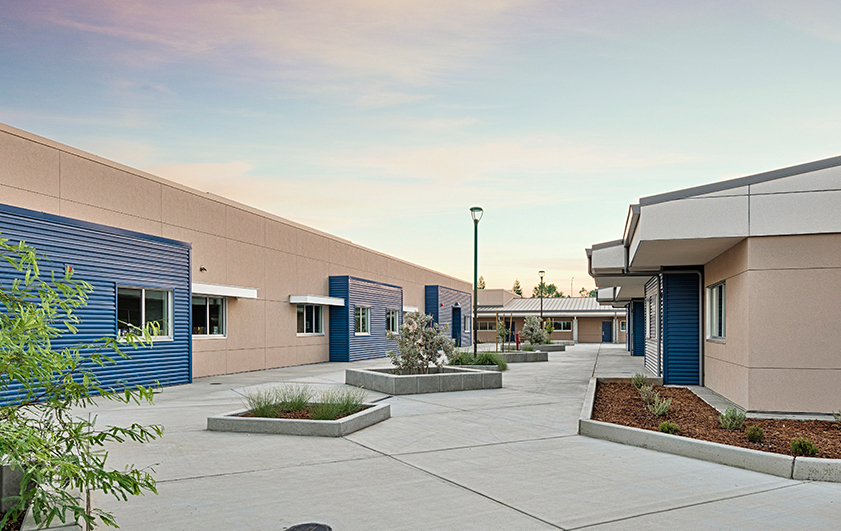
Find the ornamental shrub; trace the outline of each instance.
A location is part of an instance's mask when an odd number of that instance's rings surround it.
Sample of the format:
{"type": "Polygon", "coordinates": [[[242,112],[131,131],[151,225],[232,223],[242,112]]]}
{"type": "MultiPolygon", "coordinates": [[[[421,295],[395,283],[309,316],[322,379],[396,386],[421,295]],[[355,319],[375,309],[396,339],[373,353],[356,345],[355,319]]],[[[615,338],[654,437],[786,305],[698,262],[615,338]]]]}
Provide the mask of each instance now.
{"type": "Polygon", "coordinates": [[[765,436],[764,431],[761,427],[756,425],[753,425],[746,428],[745,431],[746,436],[749,442],[754,443],[759,443],[763,441],[765,436]]]}
{"type": "Polygon", "coordinates": [[[131,329],[123,338],[105,337],[91,343],[82,343],[56,350],[51,343],[55,338],[75,335],[80,320],[75,312],[86,305],[92,285],[73,277],[72,271],[56,268],[23,242],[11,244],[8,239],[0,239],[0,257],[17,270],[19,279],[0,287],[0,391],[15,396],[0,405],[0,456],[23,473],[20,495],[12,498],[15,504],[0,520],[0,528],[18,518],[28,505],[37,524],[48,527],[56,517],[64,523],[66,515],[91,527],[99,523],[116,526],[113,515],[97,508],[85,509],[73,495],[80,491],[99,491],[123,500],[146,491],[157,493],[155,480],[149,472],[128,465],[118,471],[107,467],[108,452],[100,449],[108,443],[121,443],[128,439],[141,444],[163,435],[162,426],[133,424],[129,427],[96,425],[96,419],[76,415],[81,409],[96,405],[97,398],[129,404],[152,403],[152,389],[141,386],[114,388],[101,385],[93,369],[114,364],[116,358],[129,358],[122,349],[152,344],[150,339],[160,331],[153,322],[145,330],[131,329]],[[41,270],[44,265],[62,272],[41,270]]]}
{"type": "Polygon", "coordinates": [[[679,433],[680,429],[679,425],[673,422],[669,421],[663,421],[659,426],[659,431],[665,433],[674,434],[679,433]]]}
{"type": "Polygon", "coordinates": [[[803,438],[798,438],[791,441],[791,450],[793,455],[813,456],[818,454],[820,448],[810,440],[803,438]]]}
{"type": "Polygon", "coordinates": [[[546,340],[546,333],[542,326],[541,319],[536,316],[526,316],[522,334],[522,339],[533,345],[538,345],[543,344],[546,340]]]}
{"type": "Polygon", "coordinates": [[[456,355],[454,347],[454,340],[447,335],[448,326],[441,326],[435,322],[432,316],[419,312],[409,312],[404,317],[404,322],[399,335],[389,331],[387,335],[389,339],[396,339],[398,352],[391,351],[386,352],[393,364],[400,372],[412,374],[428,374],[430,366],[442,366],[445,360],[450,360],[456,355]]]}
{"type": "Polygon", "coordinates": [[[632,376],[631,381],[632,385],[639,391],[642,386],[646,384],[647,380],[645,374],[641,373],[636,373],[632,376]]]}
{"type": "Polygon", "coordinates": [[[638,390],[641,398],[646,404],[650,403],[654,401],[655,397],[659,398],[659,393],[654,391],[653,386],[649,385],[643,385],[638,390]]]}
{"type": "Polygon", "coordinates": [[[672,402],[672,398],[664,399],[660,399],[659,393],[655,393],[652,403],[648,405],[648,409],[653,415],[657,416],[661,416],[665,415],[668,411],[672,402]]]}
{"type": "Polygon", "coordinates": [[[725,414],[719,416],[719,421],[722,427],[722,428],[733,431],[741,430],[744,424],[746,417],[746,413],[743,411],[735,407],[730,407],[725,412],[725,414]]]}

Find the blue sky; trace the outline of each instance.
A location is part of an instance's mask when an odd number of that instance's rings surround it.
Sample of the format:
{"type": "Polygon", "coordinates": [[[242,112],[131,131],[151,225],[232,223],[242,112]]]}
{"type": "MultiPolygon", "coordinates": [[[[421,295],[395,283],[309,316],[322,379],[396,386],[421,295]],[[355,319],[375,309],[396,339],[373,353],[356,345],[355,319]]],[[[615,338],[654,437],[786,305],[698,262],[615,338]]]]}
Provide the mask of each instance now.
{"type": "Polygon", "coordinates": [[[143,2],[0,0],[0,122],[310,225],[383,252],[472,281],[472,225],[468,208],[478,204],[486,209],[480,225],[480,271],[489,286],[510,288],[515,278],[529,291],[540,269],[566,293],[574,276],[574,291],[594,284],[586,273],[585,246],[620,237],[629,204],[644,196],[783,167],[841,154],[841,3],[828,1],[588,2],[490,0],[402,2],[397,0],[330,2],[147,1],[143,2]]]}

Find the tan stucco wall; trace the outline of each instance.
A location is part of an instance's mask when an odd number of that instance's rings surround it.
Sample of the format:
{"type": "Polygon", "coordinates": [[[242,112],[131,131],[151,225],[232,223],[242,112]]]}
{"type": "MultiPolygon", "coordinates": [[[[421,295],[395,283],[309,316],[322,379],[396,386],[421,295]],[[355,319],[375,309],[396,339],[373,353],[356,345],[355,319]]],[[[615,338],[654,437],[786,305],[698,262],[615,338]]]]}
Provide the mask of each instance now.
{"type": "Polygon", "coordinates": [[[841,289],[841,234],[750,237],[705,266],[705,284],[709,286],[723,279],[727,279],[727,337],[724,345],[705,341],[705,382],[707,386],[750,410],[772,411],[828,412],[839,408],[841,383],[841,328],[838,324],[841,313],[841,299],[837,295],[841,289]]]}
{"type": "MultiPolygon", "coordinates": [[[[470,292],[472,284],[359,246],[348,241],[229,200],[192,189],[13,128],[0,124],[0,203],[65,216],[192,243],[192,281],[258,288],[258,300],[229,299],[227,315],[227,339],[193,339],[193,369],[195,377],[325,361],[329,358],[328,336],[296,337],[296,307],[288,302],[290,294],[328,295],[328,276],[347,275],[403,286],[404,305],[424,308],[424,285],[435,284],[470,292]]],[[[325,310],[325,331],[329,321],[325,310]]]]}

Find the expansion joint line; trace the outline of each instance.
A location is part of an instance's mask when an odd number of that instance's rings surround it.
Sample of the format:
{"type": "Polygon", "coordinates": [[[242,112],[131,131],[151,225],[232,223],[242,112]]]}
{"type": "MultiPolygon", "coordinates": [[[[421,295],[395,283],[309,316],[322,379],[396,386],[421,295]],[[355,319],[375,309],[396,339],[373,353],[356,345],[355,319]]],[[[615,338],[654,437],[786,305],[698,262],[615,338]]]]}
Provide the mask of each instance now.
{"type": "Polygon", "coordinates": [[[570,531],[565,528],[536,516],[516,507],[510,505],[483,493],[444,477],[402,460],[394,456],[372,448],[358,442],[352,441],[364,448],[380,454],[401,464],[407,466],[427,475],[458,488],[479,496],[523,515],[527,517],[545,524],[555,529],[563,531],[570,531]]]}

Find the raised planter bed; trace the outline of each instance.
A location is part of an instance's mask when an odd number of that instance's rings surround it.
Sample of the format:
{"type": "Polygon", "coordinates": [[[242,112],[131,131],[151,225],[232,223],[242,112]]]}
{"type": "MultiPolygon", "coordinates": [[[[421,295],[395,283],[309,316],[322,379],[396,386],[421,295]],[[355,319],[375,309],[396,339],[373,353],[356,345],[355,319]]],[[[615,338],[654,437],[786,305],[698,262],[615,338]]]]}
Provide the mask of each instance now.
{"type": "Polygon", "coordinates": [[[430,374],[398,374],[395,369],[388,368],[380,369],[345,369],[345,383],[351,385],[391,395],[415,394],[502,388],[502,373],[495,371],[489,371],[479,370],[462,366],[445,366],[440,368],[434,367],[430,368],[430,374]]]}
{"type": "MultiPolygon", "coordinates": [[[[610,441],[708,461],[791,479],[836,482],[841,482],[841,459],[827,459],[807,457],[796,457],[663,433],[632,427],[592,420],[596,388],[599,381],[610,382],[630,382],[630,378],[591,378],[579,420],[579,434],[610,441]]],[[[662,379],[649,379],[649,383],[662,385],[662,379]]]]}
{"type": "Polygon", "coordinates": [[[248,410],[240,410],[217,416],[207,417],[207,429],[211,431],[218,431],[306,436],[341,437],[382,421],[390,417],[390,405],[366,403],[363,410],[351,415],[335,420],[313,420],[242,417],[248,410]]]}
{"type": "Polygon", "coordinates": [[[499,353],[507,363],[543,362],[548,361],[548,351],[517,351],[515,352],[499,353]]]}
{"type": "Polygon", "coordinates": [[[565,351],[566,345],[564,344],[545,344],[543,345],[538,345],[535,347],[536,351],[549,352],[554,352],[565,351]]]}

